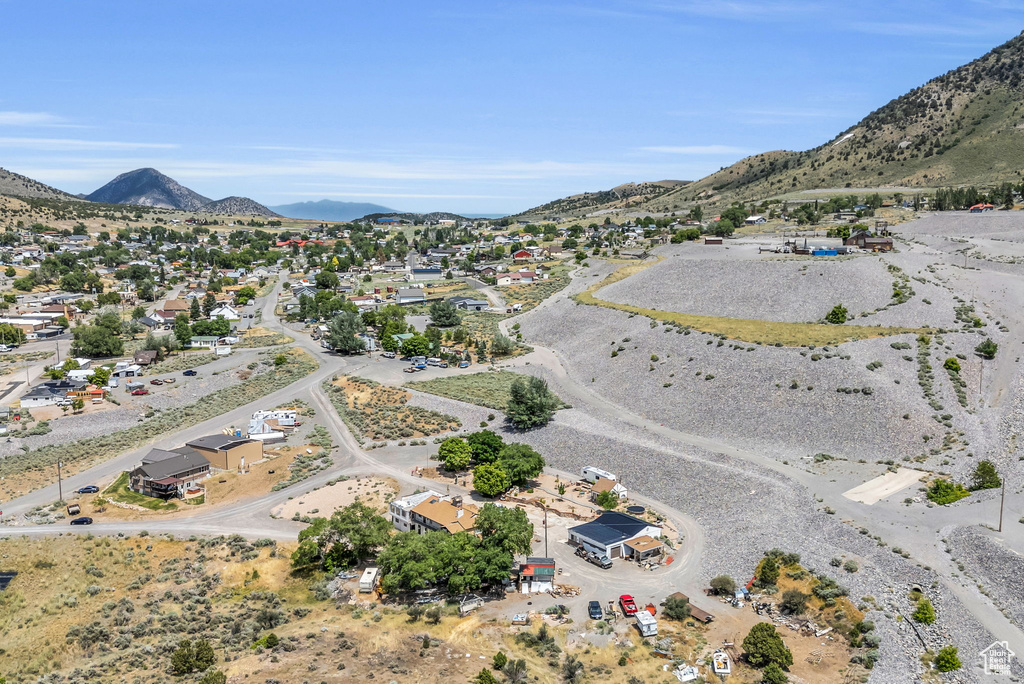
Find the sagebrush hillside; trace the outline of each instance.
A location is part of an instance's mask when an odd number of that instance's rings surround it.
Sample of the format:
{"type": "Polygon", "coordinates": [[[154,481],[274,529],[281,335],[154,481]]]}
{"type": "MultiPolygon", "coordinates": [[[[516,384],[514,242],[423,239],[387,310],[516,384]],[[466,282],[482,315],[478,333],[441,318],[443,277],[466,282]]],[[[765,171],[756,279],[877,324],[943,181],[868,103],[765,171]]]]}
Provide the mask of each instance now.
{"type": "Polygon", "coordinates": [[[627,209],[644,205],[663,197],[674,190],[686,187],[691,182],[685,181],[662,180],[664,181],[637,183],[625,183],[609,190],[594,192],[587,192],[556,200],[522,212],[515,217],[543,220],[548,217],[567,215],[579,215],[599,210],[627,209]]]}
{"type": "Polygon", "coordinates": [[[72,195],[22,175],[0,168],[0,195],[19,197],[44,198],[51,198],[69,200],[79,200],[72,195]]]}

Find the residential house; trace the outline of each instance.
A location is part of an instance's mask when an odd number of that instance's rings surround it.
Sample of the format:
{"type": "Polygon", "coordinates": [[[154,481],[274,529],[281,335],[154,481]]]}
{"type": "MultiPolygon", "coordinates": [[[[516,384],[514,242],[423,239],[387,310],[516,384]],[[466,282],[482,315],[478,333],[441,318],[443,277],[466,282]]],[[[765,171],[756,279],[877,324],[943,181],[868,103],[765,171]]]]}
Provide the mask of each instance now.
{"type": "Polygon", "coordinates": [[[411,279],[424,281],[441,279],[443,276],[442,269],[438,267],[420,267],[411,269],[411,279]]]}
{"type": "Polygon", "coordinates": [[[212,321],[221,318],[231,321],[236,321],[241,320],[241,313],[229,304],[222,304],[211,310],[209,317],[212,321]]]}
{"type": "Polygon", "coordinates": [[[503,286],[517,284],[531,284],[538,280],[537,273],[530,271],[511,272],[497,276],[496,285],[503,286]]]}
{"type": "Polygon", "coordinates": [[[605,492],[612,492],[621,500],[627,499],[627,488],[617,481],[601,477],[600,476],[591,487],[591,500],[596,501],[598,494],[605,492]]]}
{"type": "Polygon", "coordinates": [[[389,513],[392,523],[397,531],[402,532],[410,531],[414,529],[412,523],[412,509],[424,502],[433,499],[444,500],[444,496],[436,492],[429,490],[398,499],[392,501],[389,505],[389,513]]]}
{"type": "Polygon", "coordinates": [[[216,336],[192,336],[190,339],[190,346],[194,348],[204,348],[213,349],[217,346],[219,338],[216,336]]]}
{"type": "Polygon", "coordinates": [[[120,362],[117,362],[114,369],[111,374],[112,377],[134,377],[142,375],[143,373],[141,366],[137,364],[124,361],[120,362]]]}
{"type": "Polygon", "coordinates": [[[129,485],[132,490],[145,495],[163,499],[182,498],[189,498],[203,493],[202,481],[210,475],[210,462],[202,455],[187,446],[179,449],[170,450],[154,449],[149,452],[140,465],[129,473],[129,485]]]}
{"type": "Polygon", "coordinates": [[[476,506],[470,505],[463,505],[462,496],[446,497],[434,496],[423,501],[411,509],[409,518],[411,530],[421,534],[431,531],[445,531],[451,534],[459,532],[468,532],[474,529],[478,510],[476,506]]]}
{"type": "Polygon", "coordinates": [[[757,215],[749,216],[745,221],[745,225],[760,225],[764,224],[768,221],[765,217],[757,215]]]}
{"type": "Polygon", "coordinates": [[[162,309],[164,311],[173,312],[175,313],[182,312],[189,313],[191,305],[187,300],[181,299],[176,299],[174,300],[166,300],[162,309]]]}
{"type": "Polygon", "coordinates": [[[524,263],[529,261],[533,259],[535,255],[530,251],[526,249],[521,249],[512,253],[512,258],[514,262],[519,263],[524,263]]]}
{"type": "Polygon", "coordinates": [[[46,381],[32,388],[22,396],[20,403],[22,408],[31,408],[54,405],[61,401],[67,400],[80,395],[83,391],[87,391],[89,384],[83,380],[62,379],[46,381]]]}
{"type": "Polygon", "coordinates": [[[569,543],[612,559],[632,556],[636,551],[627,544],[644,537],[657,541],[662,535],[662,528],[630,515],[615,511],[604,513],[594,520],[569,529],[569,543]]]}
{"type": "Polygon", "coordinates": [[[187,442],[186,446],[193,449],[205,457],[210,463],[212,467],[224,470],[244,469],[246,463],[250,464],[263,459],[263,446],[261,441],[230,435],[216,434],[203,437],[187,442]]]}
{"type": "Polygon", "coordinates": [[[135,363],[140,366],[147,366],[153,363],[156,363],[158,356],[158,352],[155,350],[139,350],[134,353],[133,359],[135,363]]]}

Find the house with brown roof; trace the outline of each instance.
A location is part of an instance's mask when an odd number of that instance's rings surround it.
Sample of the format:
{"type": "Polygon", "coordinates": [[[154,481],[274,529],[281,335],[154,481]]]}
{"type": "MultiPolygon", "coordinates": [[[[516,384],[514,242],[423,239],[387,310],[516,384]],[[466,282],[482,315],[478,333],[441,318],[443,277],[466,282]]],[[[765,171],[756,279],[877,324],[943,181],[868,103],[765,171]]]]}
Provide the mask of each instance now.
{"type": "Polygon", "coordinates": [[[189,312],[191,304],[187,301],[183,299],[175,299],[173,300],[166,300],[164,303],[163,310],[173,312],[189,312]]]}
{"type": "Polygon", "coordinates": [[[432,531],[443,531],[453,534],[460,532],[472,532],[475,526],[475,520],[479,512],[478,507],[471,505],[463,505],[462,496],[455,496],[450,498],[444,497],[431,497],[412,508],[410,512],[410,530],[415,531],[420,534],[432,531]]]}

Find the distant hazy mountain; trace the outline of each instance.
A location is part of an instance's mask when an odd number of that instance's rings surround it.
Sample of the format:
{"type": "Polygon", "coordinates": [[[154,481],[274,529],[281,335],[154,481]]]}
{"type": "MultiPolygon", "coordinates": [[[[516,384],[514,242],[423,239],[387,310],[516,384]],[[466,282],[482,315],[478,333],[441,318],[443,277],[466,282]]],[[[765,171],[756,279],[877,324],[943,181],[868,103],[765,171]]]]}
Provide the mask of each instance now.
{"type": "Polygon", "coordinates": [[[223,199],[207,203],[201,207],[201,211],[205,212],[238,216],[250,215],[274,217],[281,216],[263,205],[249,198],[243,197],[232,196],[223,199]]]}
{"type": "Polygon", "coordinates": [[[346,202],[323,199],[319,201],[309,201],[269,207],[273,211],[283,216],[298,219],[308,219],[326,221],[350,221],[374,213],[391,213],[395,211],[383,206],[370,203],[346,202]]]}
{"type": "Polygon", "coordinates": [[[99,189],[86,196],[90,201],[114,204],[123,204],[195,211],[199,210],[211,200],[181,185],[174,180],[152,168],[143,168],[121,174],[99,189]]]}
{"type": "Polygon", "coordinates": [[[0,168],[0,195],[6,195],[22,197],[65,199],[75,199],[74,196],[24,176],[0,168]]]}

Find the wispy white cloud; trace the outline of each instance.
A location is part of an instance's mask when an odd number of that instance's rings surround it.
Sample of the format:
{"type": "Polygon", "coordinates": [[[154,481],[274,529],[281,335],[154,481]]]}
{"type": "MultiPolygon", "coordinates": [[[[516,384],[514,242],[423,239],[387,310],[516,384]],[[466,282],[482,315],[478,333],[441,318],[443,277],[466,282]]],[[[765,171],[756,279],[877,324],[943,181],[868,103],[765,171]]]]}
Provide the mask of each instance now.
{"type": "Polygon", "coordinates": [[[130,142],[56,138],[0,137],[0,149],[6,148],[27,149],[41,151],[125,151],[151,149],[175,149],[180,146],[173,144],[130,142]]]}
{"type": "Polygon", "coordinates": [[[642,151],[665,154],[688,155],[745,155],[751,152],[743,148],[733,146],[714,144],[716,145],[672,146],[650,146],[641,148],[642,151]]]}
{"type": "Polygon", "coordinates": [[[69,123],[62,117],[50,113],[44,112],[0,111],[0,126],[46,127],[49,126],[65,126],[69,123]]]}

